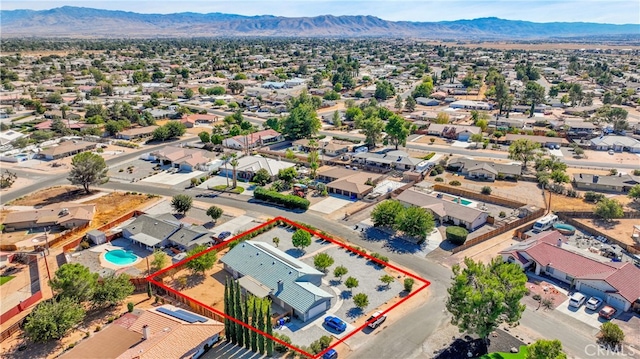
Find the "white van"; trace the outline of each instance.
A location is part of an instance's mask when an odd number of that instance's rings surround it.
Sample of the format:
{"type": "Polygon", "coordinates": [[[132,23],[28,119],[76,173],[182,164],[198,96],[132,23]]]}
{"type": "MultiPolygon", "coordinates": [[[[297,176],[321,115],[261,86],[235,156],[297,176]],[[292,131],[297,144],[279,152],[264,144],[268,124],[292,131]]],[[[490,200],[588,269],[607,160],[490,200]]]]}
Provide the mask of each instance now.
{"type": "Polygon", "coordinates": [[[557,222],[558,220],[558,216],[553,214],[549,214],[535,222],[533,226],[533,231],[537,233],[537,232],[541,232],[552,228],[553,224],[557,222]]]}
{"type": "Polygon", "coordinates": [[[579,292],[576,292],[570,297],[569,306],[570,307],[580,308],[586,300],[586,296],[579,292]]]}

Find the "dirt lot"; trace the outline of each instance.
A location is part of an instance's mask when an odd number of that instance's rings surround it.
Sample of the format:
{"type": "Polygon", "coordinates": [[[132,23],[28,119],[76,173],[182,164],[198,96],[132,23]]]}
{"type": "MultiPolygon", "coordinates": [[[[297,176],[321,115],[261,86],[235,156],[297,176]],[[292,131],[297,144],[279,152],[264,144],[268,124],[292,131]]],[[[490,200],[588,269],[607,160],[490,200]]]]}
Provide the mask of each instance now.
{"type": "Polygon", "coordinates": [[[17,199],[7,204],[9,205],[22,206],[27,206],[48,205],[54,203],[65,201],[75,201],[89,196],[82,190],[75,186],[57,186],[53,187],[47,188],[17,199]]]}
{"type": "Polygon", "coordinates": [[[638,219],[616,219],[609,224],[597,219],[575,219],[579,222],[593,228],[622,242],[630,245],[634,244],[632,237],[634,225],[638,225],[638,219]]]}

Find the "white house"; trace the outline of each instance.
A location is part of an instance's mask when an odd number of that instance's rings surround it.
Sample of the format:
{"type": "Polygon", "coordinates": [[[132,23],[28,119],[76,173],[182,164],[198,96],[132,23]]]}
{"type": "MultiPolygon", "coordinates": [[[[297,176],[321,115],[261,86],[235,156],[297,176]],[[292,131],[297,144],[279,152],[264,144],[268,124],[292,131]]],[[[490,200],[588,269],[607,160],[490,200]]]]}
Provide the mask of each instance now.
{"type": "Polygon", "coordinates": [[[457,100],[459,101],[452,102],[449,106],[450,108],[457,109],[480,110],[490,110],[492,109],[492,105],[486,102],[466,100],[457,100]]]}
{"type": "Polygon", "coordinates": [[[633,153],[640,153],[640,141],[639,141],[631,137],[624,136],[611,135],[607,136],[601,136],[590,140],[591,147],[597,150],[612,150],[618,152],[627,151],[633,153]]]}
{"type": "Polygon", "coordinates": [[[240,135],[228,138],[222,141],[223,146],[228,148],[239,149],[249,149],[262,146],[273,143],[279,142],[284,140],[284,137],[278,132],[272,129],[268,129],[266,130],[260,131],[246,135],[240,135]]]}

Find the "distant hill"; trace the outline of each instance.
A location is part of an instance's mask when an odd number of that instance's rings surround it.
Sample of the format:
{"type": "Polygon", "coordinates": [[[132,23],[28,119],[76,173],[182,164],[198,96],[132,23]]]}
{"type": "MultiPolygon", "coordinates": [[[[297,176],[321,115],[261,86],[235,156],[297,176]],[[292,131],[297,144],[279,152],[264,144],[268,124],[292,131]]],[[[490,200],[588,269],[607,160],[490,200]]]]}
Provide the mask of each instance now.
{"type": "Polygon", "coordinates": [[[539,39],[617,35],[638,35],[640,26],[636,24],[620,25],[589,23],[539,23],[491,18],[436,22],[424,22],[388,21],[372,16],[337,16],[327,15],[312,17],[245,16],[219,13],[208,13],[145,14],[66,6],[49,10],[0,10],[0,29],[3,37],[49,37],[104,38],[211,37],[251,36],[302,37],[409,37],[433,39],[463,39],[486,40],[513,39],[539,39]]]}

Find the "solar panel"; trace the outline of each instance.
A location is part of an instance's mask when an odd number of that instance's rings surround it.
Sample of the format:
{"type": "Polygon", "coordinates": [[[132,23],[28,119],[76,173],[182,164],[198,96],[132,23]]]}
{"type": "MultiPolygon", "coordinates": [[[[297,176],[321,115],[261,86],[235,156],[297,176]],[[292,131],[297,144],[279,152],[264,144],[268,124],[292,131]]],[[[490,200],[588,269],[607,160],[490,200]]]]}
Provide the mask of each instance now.
{"type": "Polygon", "coordinates": [[[177,310],[176,309],[175,313],[178,313],[187,317],[193,318],[195,321],[199,322],[204,323],[208,321],[208,319],[203,317],[181,309],[177,310]]]}
{"type": "Polygon", "coordinates": [[[172,311],[166,308],[158,308],[157,311],[159,312],[170,316],[184,321],[191,324],[199,320],[189,315],[184,315],[184,313],[189,314],[185,312],[181,313],[177,311],[172,311]]]}

